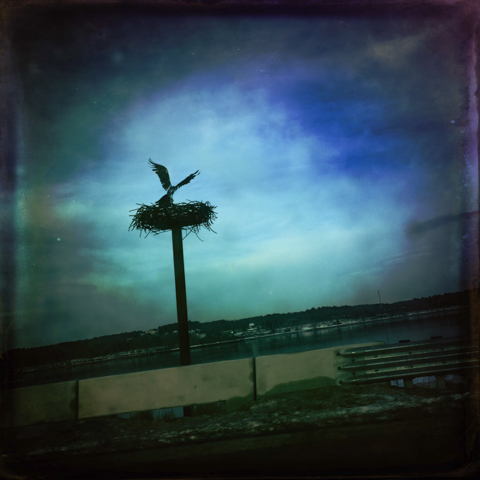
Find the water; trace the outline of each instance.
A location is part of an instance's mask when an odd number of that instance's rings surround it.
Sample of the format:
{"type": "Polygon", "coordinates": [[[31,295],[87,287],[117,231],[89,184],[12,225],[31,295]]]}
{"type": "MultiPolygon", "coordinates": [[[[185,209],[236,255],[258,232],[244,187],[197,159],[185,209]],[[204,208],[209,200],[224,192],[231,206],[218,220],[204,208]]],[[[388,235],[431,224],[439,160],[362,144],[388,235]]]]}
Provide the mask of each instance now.
{"type": "MultiPolygon", "coordinates": [[[[466,322],[462,322],[456,317],[439,317],[396,321],[384,321],[353,325],[349,325],[318,330],[303,331],[273,336],[191,349],[191,364],[196,364],[284,353],[288,353],[353,344],[382,341],[389,345],[403,340],[418,341],[427,340],[435,336],[449,337],[468,336],[468,327],[466,322]]],[[[23,386],[127,373],[155,369],[180,366],[179,351],[174,351],[108,361],[26,373],[16,376],[12,386],[23,386]]]]}

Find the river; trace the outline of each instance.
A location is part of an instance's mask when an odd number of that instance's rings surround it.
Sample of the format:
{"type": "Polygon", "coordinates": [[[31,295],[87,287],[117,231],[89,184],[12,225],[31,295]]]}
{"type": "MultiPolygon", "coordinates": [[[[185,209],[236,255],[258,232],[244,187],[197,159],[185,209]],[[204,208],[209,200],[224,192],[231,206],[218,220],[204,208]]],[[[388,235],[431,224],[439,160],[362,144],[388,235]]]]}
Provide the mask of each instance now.
{"type": "MultiPolygon", "coordinates": [[[[445,337],[468,336],[468,323],[460,320],[458,316],[439,316],[428,318],[413,318],[406,320],[396,321],[386,320],[314,330],[296,332],[259,338],[255,338],[237,342],[213,345],[191,349],[191,364],[197,364],[283,353],[287,353],[377,341],[393,344],[403,340],[417,341],[428,340],[434,337],[445,337]]],[[[33,372],[17,373],[11,385],[16,387],[80,379],[172,367],[180,365],[178,350],[139,356],[51,369],[40,370],[33,372]]]]}

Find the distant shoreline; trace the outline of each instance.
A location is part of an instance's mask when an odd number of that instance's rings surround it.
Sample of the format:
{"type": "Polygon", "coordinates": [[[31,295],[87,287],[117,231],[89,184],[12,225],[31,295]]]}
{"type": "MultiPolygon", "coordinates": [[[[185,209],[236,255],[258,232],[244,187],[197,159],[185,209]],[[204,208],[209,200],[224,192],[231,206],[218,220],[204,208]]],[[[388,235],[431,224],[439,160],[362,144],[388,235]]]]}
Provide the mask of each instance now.
{"type": "MultiPolygon", "coordinates": [[[[312,331],[346,327],[386,321],[393,322],[409,320],[417,320],[421,318],[428,318],[436,315],[440,316],[453,315],[461,312],[467,309],[467,307],[458,306],[452,307],[417,311],[405,314],[383,317],[366,318],[363,320],[354,319],[350,320],[346,319],[342,320],[330,321],[321,325],[304,324],[293,330],[289,327],[283,327],[281,331],[270,333],[264,333],[260,332],[252,335],[245,334],[238,338],[230,339],[222,341],[191,345],[189,350],[241,342],[263,338],[267,338],[275,336],[302,333],[312,331]]],[[[81,365],[105,362],[126,358],[133,358],[161,353],[174,352],[179,351],[179,347],[169,348],[163,346],[125,351],[103,356],[81,359],[76,359],[63,362],[53,363],[29,367],[23,367],[13,370],[18,373],[25,373],[58,368],[66,368],[81,365]]]]}

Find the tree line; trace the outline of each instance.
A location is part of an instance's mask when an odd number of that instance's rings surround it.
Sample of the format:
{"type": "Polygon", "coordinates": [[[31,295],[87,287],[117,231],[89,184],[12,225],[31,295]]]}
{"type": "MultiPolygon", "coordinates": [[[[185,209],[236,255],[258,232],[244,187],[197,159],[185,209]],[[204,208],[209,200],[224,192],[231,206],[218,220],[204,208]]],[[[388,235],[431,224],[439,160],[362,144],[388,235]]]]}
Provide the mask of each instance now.
{"type": "MultiPolygon", "coordinates": [[[[257,331],[273,332],[282,328],[297,328],[302,325],[341,321],[343,319],[351,319],[361,321],[372,317],[397,315],[426,310],[459,306],[469,306],[472,291],[464,291],[386,304],[371,304],[351,306],[326,306],[314,308],[299,312],[280,314],[276,313],[236,320],[220,320],[202,323],[195,321],[189,321],[190,341],[191,345],[235,339],[239,332],[247,332],[250,324],[254,323],[257,331]]],[[[174,348],[178,347],[177,323],[171,323],[146,332],[135,331],[61,343],[53,345],[39,347],[14,349],[7,352],[5,358],[7,364],[17,368],[104,356],[132,350],[155,347],[174,348]]]]}

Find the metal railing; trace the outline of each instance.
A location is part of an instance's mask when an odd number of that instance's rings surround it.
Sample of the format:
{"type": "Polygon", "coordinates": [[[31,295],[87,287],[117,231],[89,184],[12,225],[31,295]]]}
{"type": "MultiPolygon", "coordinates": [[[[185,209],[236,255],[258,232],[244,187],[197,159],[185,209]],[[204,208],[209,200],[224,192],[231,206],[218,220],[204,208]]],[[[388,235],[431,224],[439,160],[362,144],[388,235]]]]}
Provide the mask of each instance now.
{"type": "Polygon", "coordinates": [[[344,349],[340,349],[335,352],[336,382],[340,384],[361,384],[401,380],[411,380],[418,377],[439,376],[464,372],[480,366],[478,345],[472,345],[468,339],[462,338],[452,338],[448,339],[435,339],[419,342],[411,342],[407,341],[392,345],[344,349]]]}

